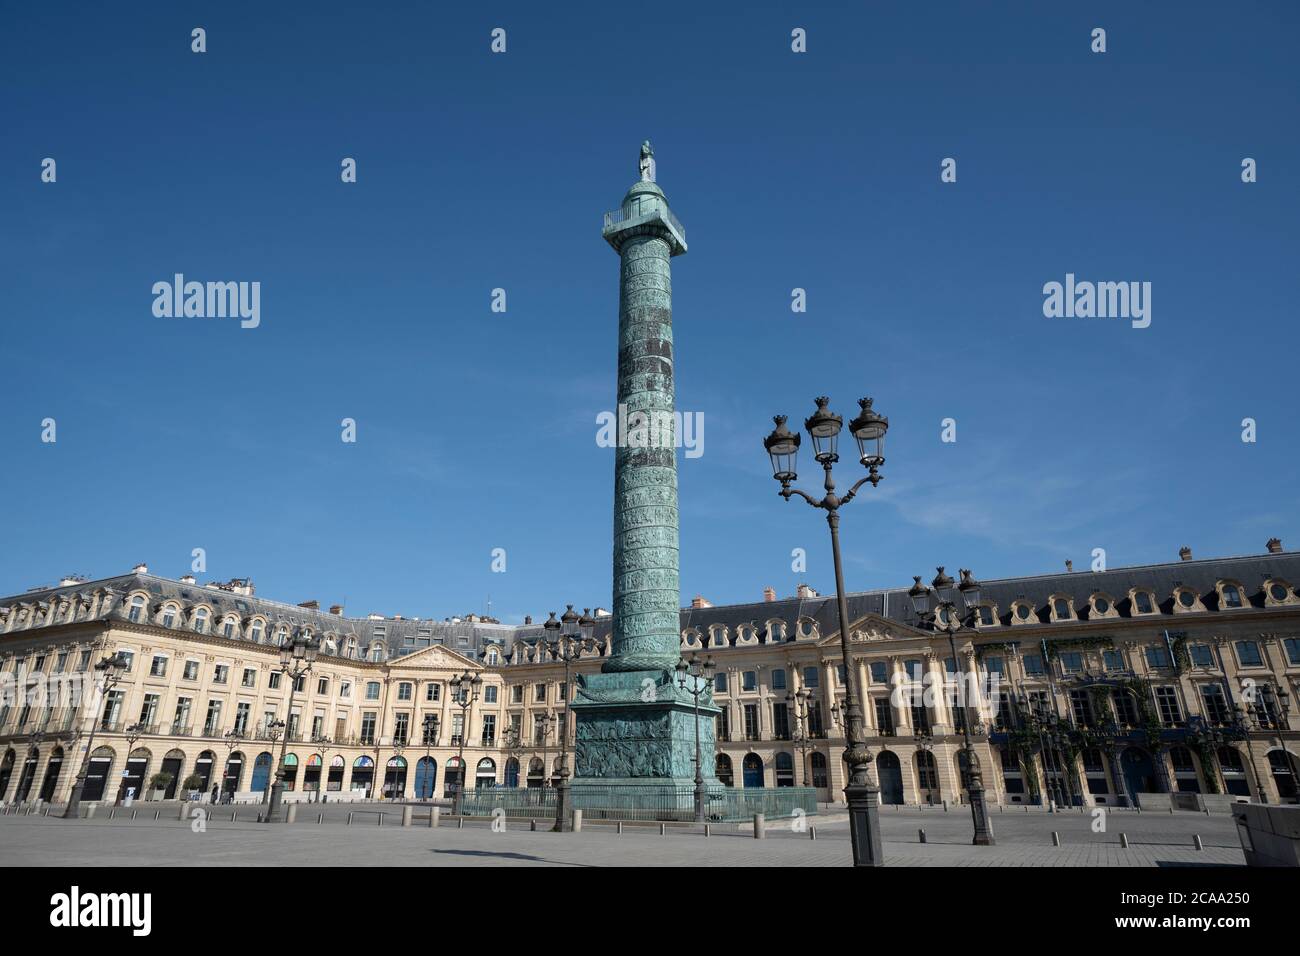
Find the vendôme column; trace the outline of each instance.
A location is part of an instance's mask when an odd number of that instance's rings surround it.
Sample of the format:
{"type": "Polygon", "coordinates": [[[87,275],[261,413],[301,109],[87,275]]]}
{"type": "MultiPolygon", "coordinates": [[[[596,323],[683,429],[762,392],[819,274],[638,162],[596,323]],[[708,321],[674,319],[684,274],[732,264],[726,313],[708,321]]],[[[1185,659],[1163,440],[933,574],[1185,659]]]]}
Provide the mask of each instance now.
{"type": "MultiPolygon", "coordinates": [[[[696,728],[692,697],[678,686],[675,670],[680,654],[678,519],[674,412],[671,258],[687,251],[684,232],[656,181],[653,152],[648,141],[641,146],[640,179],[630,188],[618,209],[605,215],[602,235],[620,256],[618,371],[619,439],[615,454],[612,649],[599,674],[580,677],[573,709],[576,719],[575,788],[587,783],[660,783],[689,787],[693,778],[696,728]]],[[[716,785],[714,758],[714,719],[718,711],[709,695],[700,705],[701,764],[709,781],[716,785]]]]}

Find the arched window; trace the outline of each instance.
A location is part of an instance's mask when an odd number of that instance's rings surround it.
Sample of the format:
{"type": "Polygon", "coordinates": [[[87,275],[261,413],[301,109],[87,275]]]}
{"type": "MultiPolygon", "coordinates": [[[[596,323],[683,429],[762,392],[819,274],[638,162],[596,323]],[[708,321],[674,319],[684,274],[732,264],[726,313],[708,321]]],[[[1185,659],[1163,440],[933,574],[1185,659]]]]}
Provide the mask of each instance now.
{"type": "Polygon", "coordinates": [[[1243,603],[1240,589],[1235,584],[1225,584],[1222,589],[1225,607],[1230,608],[1239,608],[1243,606],[1243,603]]]}
{"type": "Polygon", "coordinates": [[[1150,592],[1144,591],[1138,591],[1134,593],[1134,605],[1138,614],[1150,614],[1154,612],[1154,603],[1150,592]]]}
{"type": "Polygon", "coordinates": [[[139,623],[143,616],[145,604],[145,598],[140,595],[136,595],[132,598],[128,614],[128,619],[132,622],[139,623]]]}
{"type": "Polygon", "coordinates": [[[734,777],[731,759],[728,754],[718,753],[715,759],[715,773],[721,783],[726,786],[730,787],[734,786],[734,777]]]}
{"type": "Polygon", "coordinates": [[[1057,598],[1053,603],[1056,620],[1066,620],[1072,617],[1069,601],[1064,598],[1057,598]]]}
{"type": "Polygon", "coordinates": [[[496,786],[496,766],[494,761],[490,758],[484,757],[478,763],[476,770],[475,788],[479,789],[496,786]]]}
{"type": "Polygon", "coordinates": [[[485,655],[485,661],[487,665],[492,666],[498,665],[500,660],[500,654],[499,649],[495,646],[490,646],[485,655]]]}
{"type": "Polygon", "coordinates": [[[825,755],[820,752],[815,752],[810,756],[812,786],[819,788],[825,788],[828,786],[827,763],[825,755]]]}
{"type": "Polygon", "coordinates": [[[209,613],[206,608],[201,607],[195,610],[193,621],[193,630],[198,633],[206,633],[208,621],[209,613]]]}
{"type": "Polygon", "coordinates": [[[228,616],[223,620],[222,631],[223,636],[227,638],[234,638],[237,620],[232,616],[228,616]]]}
{"type": "Polygon", "coordinates": [[[177,610],[175,605],[169,604],[164,607],[162,614],[162,626],[170,628],[174,626],[176,620],[177,610]]]}

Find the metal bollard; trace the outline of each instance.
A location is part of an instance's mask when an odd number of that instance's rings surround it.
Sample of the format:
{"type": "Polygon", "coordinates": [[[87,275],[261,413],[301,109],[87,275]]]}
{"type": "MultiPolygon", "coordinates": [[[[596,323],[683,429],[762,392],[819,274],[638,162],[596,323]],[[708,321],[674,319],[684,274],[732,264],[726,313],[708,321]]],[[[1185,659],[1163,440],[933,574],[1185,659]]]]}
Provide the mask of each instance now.
{"type": "Polygon", "coordinates": [[[1121,832],[1119,835],[1121,848],[1129,849],[1129,841],[1126,833],[1121,832]]]}
{"type": "Polygon", "coordinates": [[[809,826],[809,836],[811,840],[816,840],[816,830],[815,826],[809,826]]]}
{"type": "Polygon", "coordinates": [[[440,824],[440,808],[435,806],[431,808],[430,813],[429,824],[430,828],[437,828],[440,824]]]}
{"type": "Polygon", "coordinates": [[[87,807],[87,811],[85,817],[88,820],[93,818],[97,809],[98,804],[92,803],[87,807]]]}
{"type": "Polygon", "coordinates": [[[662,836],[666,835],[666,824],[660,823],[659,827],[660,831],[660,835],[662,836]]]}
{"type": "Polygon", "coordinates": [[[159,820],[160,816],[160,810],[156,810],[154,816],[154,821],[156,822],[159,820]]]}
{"type": "Polygon", "coordinates": [[[350,811],[348,814],[347,823],[349,826],[353,823],[354,812],[350,811]]]}
{"type": "Polygon", "coordinates": [[[534,819],[530,819],[530,832],[537,832],[537,821],[534,817],[534,819]]]}
{"type": "Polygon", "coordinates": [[[116,808],[110,809],[109,818],[111,820],[115,819],[116,808]]]}
{"type": "Polygon", "coordinates": [[[617,821],[616,826],[616,835],[622,835],[624,831],[624,826],[622,821],[617,821]]]}
{"type": "Polygon", "coordinates": [[[1199,834],[1194,834],[1194,838],[1193,836],[1195,850],[1200,851],[1204,850],[1202,839],[1199,834]]]}
{"type": "Polygon", "coordinates": [[[133,809],[131,812],[131,818],[129,818],[133,821],[136,820],[137,816],[137,810],[133,809]]]}
{"type": "Polygon", "coordinates": [[[462,815],[457,817],[457,829],[463,829],[464,821],[464,816],[462,815]]]}
{"type": "MultiPolygon", "coordinates": [[[[287,805],[286,816],[286,822],[291,824],[296,821],[298,807],[298,803],[291,803],[287,805]]],[[[234,819],[234,817],[232,813],[232,823],[234,819]]]]}
{"type": "MultiPolygon", "coordinates": [[[[237,818],[237,810],[232,810],[231,823],[236,822],[237,818]]],[[[293,805],[290,805],[290,822],[292,822],[292,815],[293,805]]]]}
{"type": "Polygon", "coordinates": [[[918,833],[919,843],[923,844],[927,843],[927,839],[926,834],[923,828],[918,828],[918,833]]]}
{"type": "Polygon", "coordinates": [[[409,804],[402,807],[402,827],[410,827],[412,822],[412,808],[409,804]]]}
{"type": "Polygon", "coordinates": [[[756,839],[765,839],[765,815],[760,813],[753,816],[753,837],[756,839]]]}
{"type": "Polygon", "coordinates": [[[703,831],[705,837],[711,837],[711,824],[705,822],[704,826],[703,831]]]}
{"type": "Polygon", "coordinates": [[[380,811],[377,815],[377,826],[382,827],[384,824],[384,819],[386,815],[385,811],[380,811]]]}
{"type": "Polygon", "coordinates": [[[582,828],[583,811],[580,809],[574,809],[572,812],[572,832],[581,832],[582,828]]]}
{"type": "Polygon", "coordinates": [[[187,818],[187,807],[184,803],[179,807],[178,819],[181,821],[185,821],[187,818]]]}
{"type": "Polygon", "coordinates": [[[1059,832],[1057,831],[1052,831],[1052,842],[1054,847],[1060,847],[1061,844],[1059,832]]]}
{"type": "Polygon", "coordinates": [[[323,811],[318,814],[317,824],[319,825],[323,823],[323,811]]]}

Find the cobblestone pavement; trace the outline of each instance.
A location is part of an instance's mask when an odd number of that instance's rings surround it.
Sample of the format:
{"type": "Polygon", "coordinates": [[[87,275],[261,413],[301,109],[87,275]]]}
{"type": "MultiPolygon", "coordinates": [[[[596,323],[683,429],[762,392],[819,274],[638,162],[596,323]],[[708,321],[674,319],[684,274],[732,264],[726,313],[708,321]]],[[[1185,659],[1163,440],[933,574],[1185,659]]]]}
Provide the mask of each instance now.
{"type": "MultiPolygon", "coordinates": [[[[0,865],[61,866],[383,865],[414,866],[504,865],[762,866],[843,865],[849,861],[848,828],[842,815],[826,814],[816,822],[817,839],[774,823],[766,840],[754,840],[748,829],[715,827],[707,839],[698,829],[627,828],[621,836],[609,827],[589,827],[579,834],[554,834],[511,821],[504,833],[494,832],[485,822],[467,823],[462,830],[445,819],[440,829],[399,827],[400,811],[376,826],[377,816],[357,817],[368,822],[345,826],[348,807],[327,807],[323,826],[303,809],[296,825],[267,826],[254,823],[249,809],[232,823],[229,808],[218,808],[200,834],[176,818],[175,809],[155,823],[151,810],[133,822],[119,809],[118,818],[72,821],[36,816],[0,816],[0,865]]],[[[1105,833],[1093,833],[1090,814],[1005,814],[994,817],[998,846],[970,847],[970,817],[960,812],[902,810],[881,815],[887,865],[898,866],[1119,866],[1242,865],[1244,861],[1230,817],[1218,816],[1111,813],[1105,833]],[[1119,832],[1128,833],[1130,848],[1119,847],[1119,832]],[[1200,834],[1205,850],[1194,850],[1192,835],[1200,834]],[[1059,832],[1063,846],[1052,846],[1051,831],[1059,832]],[[928,843],[919,843],[917,827],[925,827],[928,843]]]]}

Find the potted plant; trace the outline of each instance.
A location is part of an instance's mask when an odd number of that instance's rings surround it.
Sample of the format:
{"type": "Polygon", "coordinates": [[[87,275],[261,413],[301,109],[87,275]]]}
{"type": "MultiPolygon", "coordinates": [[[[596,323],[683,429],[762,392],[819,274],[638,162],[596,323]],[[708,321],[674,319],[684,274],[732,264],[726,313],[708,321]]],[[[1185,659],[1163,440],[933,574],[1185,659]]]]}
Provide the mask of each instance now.
{"type": "Polygon", "coordinates": [[[174,779],[174,775],[165,771],[154,774],[150,780],[150,786],[151,790],[149,799],[154,800],[163,800],[167,789],[174,779]]]}
{"type": "Polygon", "coordinates": [[[198,799],[197,795],[202,789],[204,785],[203,779],[200,775],[192,773],[183,780],[183,787],[187,792],[187,798],[191,800],[198,799]]]}

